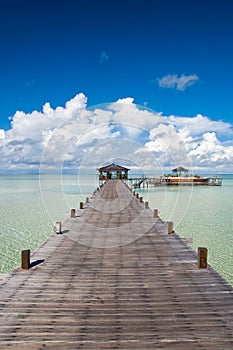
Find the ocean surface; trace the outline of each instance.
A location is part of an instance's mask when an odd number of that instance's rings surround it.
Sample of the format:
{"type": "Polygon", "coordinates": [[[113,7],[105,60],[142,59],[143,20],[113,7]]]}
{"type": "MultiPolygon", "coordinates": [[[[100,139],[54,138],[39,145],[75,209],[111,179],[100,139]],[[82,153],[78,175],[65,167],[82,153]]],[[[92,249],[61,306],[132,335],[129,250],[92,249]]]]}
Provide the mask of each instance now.
{"type": "MultiPolygon", "coordinates": [[[[85,201],[87,196],[89,196],[98,185],[97,175],[45,175],[0,175],[0,273],[9,273],[20,264],[21,250],[26,249],[34,250],[51,234],[55,221],[63,221],[70,216],[70,208],[79,208],[80,201],[85,201]]],[[[233,286],[233,175],[220,175],[223,179],[223,186],[188,186],[145,188],[138,190],[143,198],[148,201],[151,209],[158,208],[160,217],[164,220],[170,220],[174,222],[174,228],[177,234],[183,238],[192,239],[192,243],[189,243],[196,252],[199,246],[208,247],[208,262],[233,286]]]]}

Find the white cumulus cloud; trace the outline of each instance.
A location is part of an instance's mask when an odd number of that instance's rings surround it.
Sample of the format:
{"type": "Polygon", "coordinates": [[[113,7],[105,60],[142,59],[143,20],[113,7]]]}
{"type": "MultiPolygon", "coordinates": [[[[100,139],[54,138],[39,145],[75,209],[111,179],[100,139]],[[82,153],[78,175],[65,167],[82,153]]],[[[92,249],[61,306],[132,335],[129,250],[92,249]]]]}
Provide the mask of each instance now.
{"type": "Polygon", "coordinates": [[[176,126],[178,129],[183,127],[185,126],[193,135],[197,135],[207,131],[207,130],[212,131],[214,131],[220,134],[225,134],[232,135],[233,131],[232,126],[230,123],[224,122],[220,120],[216,121],[212,120],[209,118],[200,114],[198,114],[194,117],[185,117],[173,116],[169,116],[169,123],[176,126]]]}
{"type": "Polygon", "coordinates": [[[66,102],[65,107],[52,108],[49,102],[45,103],[41,111],[34,111],[27,113],[17,111],[11,121],[11,127],[9,131],[0,130],[0,160],[2,169],[47,169],[64,167],[77,169],[81,166],[95,168],[105,163],[120,159],[126,164],[154,170],[159,167],[171,169],[179,164],[189,168],[193,167],[203,172],[219,170],[227,172],[233,172],[233,158],[232,125],[220,120],[212,120],[206,116],[199,114],[193,117],[168,115],[167,116],[137,105],[131,97],[123,98],[104,106],[91,109],[87,107],[87,98],[82,92],[66,102]]]}
{"type": "Polygon", "coordinates": [[[2,129],[0,129],[0,139],[4,139],[5,137],[5,131],[2,129]]]}
{"type": "Polygon", "coordinates": [[[232,161],[233,157],[233,146],[225,147],[219,140],[214,132],[210,132],[203,134],[201,139],[197,147],[192,150],[191,149],[190,155],[194,157],[194,159],[199,160],[201,164],[206,163],[209,167],[212,163],[212,165],[216,165],[218,166],[222,164],[229,162],[227,161],[232,161]]]}

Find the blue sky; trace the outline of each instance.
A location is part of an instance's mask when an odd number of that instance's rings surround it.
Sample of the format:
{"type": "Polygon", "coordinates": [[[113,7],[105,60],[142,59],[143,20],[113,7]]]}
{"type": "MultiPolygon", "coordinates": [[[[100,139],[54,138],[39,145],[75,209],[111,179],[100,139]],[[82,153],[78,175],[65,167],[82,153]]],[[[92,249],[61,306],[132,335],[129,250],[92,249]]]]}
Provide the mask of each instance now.
{"type": "MultiPolygon", "coordinates": [[[[200,114],[207,117],[211,121],[233,122],[232,86],[233,76],[233,0],[106,0],[92,1],[66,0],[8,0],[0,3],[0,34],[1,46],[0,85],[1,93],[0,116],[0,129],[11,132],[17,138],[11,123],[17,111],[22,111],[26,115],[36,111],[40,112],[47,101],[53,109],[64,105],[78,94],[83,93],[87,98],[87,108],[97,104],[114,102],[120,99],[132,97],[135,104],[143,105],[166,116],[174,116],[192,118],[200,114]]],[[[218,134],[217,139],[231,144],[232,136],[228,133],[218,134]]],[[[203,133],[213,132],[213,129],[203,131],[203,133]]]]}

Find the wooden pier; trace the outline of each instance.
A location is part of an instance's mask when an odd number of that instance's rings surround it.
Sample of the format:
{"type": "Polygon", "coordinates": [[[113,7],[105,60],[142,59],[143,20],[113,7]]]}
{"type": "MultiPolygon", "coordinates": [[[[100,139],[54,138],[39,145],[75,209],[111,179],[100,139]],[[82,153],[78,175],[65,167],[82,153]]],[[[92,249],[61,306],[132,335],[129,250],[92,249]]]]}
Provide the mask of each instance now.
{"type": "Polygon", "coordinates": [[[31,255],[30,269],[17,269],[0,283],[0,349],[126,349],[178,349],[233,350],[233,288],[211,267],[199,268],[197,255],[177,234],[169,232],[168,223],[164,222],[141,200],[131,192],[121,180],[110,180],[79,208],[61,227],[61,234],[53,233],[44,244],[31,255]]]}
{"type": "Polygon", "coordinates": [[[156,177],[147,177],[143,176],[145,177],[138,177],[128,178],[127,181],[129,185],[133,188],[142,188],[140,187],[146,188],[150,187],[171,186],[222,186],[222,178],[216,177],[190,177],[192,176],[186,177],[171,176],[169,177],[164,176],[156,177]]]}

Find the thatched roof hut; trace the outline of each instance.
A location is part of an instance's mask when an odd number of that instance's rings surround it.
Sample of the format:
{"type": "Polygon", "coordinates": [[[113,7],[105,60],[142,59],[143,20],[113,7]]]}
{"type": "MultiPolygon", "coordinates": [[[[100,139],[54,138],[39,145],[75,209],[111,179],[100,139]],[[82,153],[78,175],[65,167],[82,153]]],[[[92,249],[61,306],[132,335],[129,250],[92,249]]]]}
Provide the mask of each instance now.
{"type": "Polygon", "coordinates": [[[189,170],[181,166],[178,167],[172,170],[174,176],[181,176],[183,174],[185,176],[187,176],[189,171],[189,170]]]}

